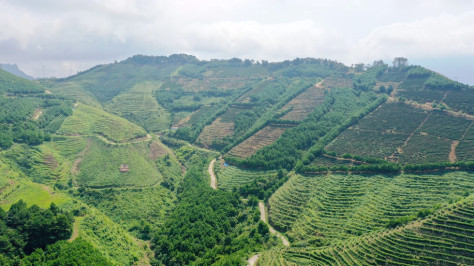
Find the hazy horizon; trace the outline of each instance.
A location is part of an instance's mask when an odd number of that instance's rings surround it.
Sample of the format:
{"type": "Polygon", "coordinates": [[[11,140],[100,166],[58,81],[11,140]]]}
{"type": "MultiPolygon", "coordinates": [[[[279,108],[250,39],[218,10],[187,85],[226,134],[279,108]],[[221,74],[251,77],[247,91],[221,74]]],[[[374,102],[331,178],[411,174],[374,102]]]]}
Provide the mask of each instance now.
{"type": "Polygon", "coordinates": [[[297,57],[327,58],[349,65],[359,63],[369,64],[380,59],[389,64],[394,57],[402,56],[408,58],[409,63],[421,65],[464,83],[474,84],[474,2],[437,0],[433,1],[371,1],[363,0],[341,1],[248,1],[228,2],[208,0],[202,1],[98,1],[90,0],[81,2],[52,0],[38,2],[31,0],[17,1],[7,0],[0,2],[0,7],[4,12],[0,19],[3,26],[0,30],[0,63],[15,63],[27,74],[35,77],[68,76],[98,64],[104,64],[122,60],[137,54],[152,55],[167,55],[179,53],[191,54],[202,60],[238,58],[246,59],[276,61],[291,60],[297,57]]]}

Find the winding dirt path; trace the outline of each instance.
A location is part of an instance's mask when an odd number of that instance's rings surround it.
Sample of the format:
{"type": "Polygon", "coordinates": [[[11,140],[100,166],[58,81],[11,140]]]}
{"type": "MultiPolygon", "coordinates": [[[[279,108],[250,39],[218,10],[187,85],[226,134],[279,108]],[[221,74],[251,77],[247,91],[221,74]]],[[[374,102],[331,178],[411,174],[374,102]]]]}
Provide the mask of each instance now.
{"type": "Polygon", "coordinates": [[[247,266],[255,266],[257,262],[260,255],[261,254],[257,254],[248,259],[247,264],[247,266]]]}
{"type": "Polygon", "coordinates": [[[91,140],[89,139],[87,139],[87,144],[83,151],[81,151],[78,155],[77,159],[74,162],[72,167],[71,168],[71,172],[75,175],[77,175],[79,172],[79,166],[82,161],[84,156],[87,152],[89,149],[91,144],[91,140]]]}
{"type": "Polygon", "coordinates": [[[210,183],[211,188],[216,189],[217,189],[217,180],[213,170],[214,166],[215,161],[216,163],[216,159],[214,159],[210,162],[208,170],[211,180],[211,185],[210,183]]]}
{"type": "Polygon", "coordinates": [[[152,136],[149,134],[147,134],[146,137],[137,138],[135,139],[122,142],[116,142],[112,141],[101,135],[94,135],[96,136],[101,140],[106,143],[112,145],[117,145],[115,146],[121,145],[134,144],[138,143],[145,142],[152,140],[152,136]]]}
{"type": "Polygon", "coordinates": [[[265,210],[265,206],[263,202],[261,200],[259,203],[260,217],[260,219],[268,225],[270,233],[276,236],[282,240],[284,246],[290,246],[290,244],[288,240],[280,233],[277,231],[268,223],[265,210]]]}
{"type": "Polygon", "coordinates": [[[68,242],[71,242],[75,240],[79,235],[79,227],[78,223],[79,223],[78,219],[76,217],[76,220],[73,225],[73,232],[70,238],[69,240],[68,238],[68,242]]]}

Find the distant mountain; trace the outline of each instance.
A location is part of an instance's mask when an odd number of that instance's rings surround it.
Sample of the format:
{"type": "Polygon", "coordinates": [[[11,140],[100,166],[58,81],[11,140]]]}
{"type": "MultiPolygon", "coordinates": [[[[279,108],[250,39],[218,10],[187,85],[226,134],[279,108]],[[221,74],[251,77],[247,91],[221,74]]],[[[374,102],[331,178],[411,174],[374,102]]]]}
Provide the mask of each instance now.
{"type": "Polygon", "coordinates": [[[0,68],[6,71],[15,75],[29,80],[33,80],[34,78],[26,74],[22,71],[19,68],[16,64],[0,64],[0,68]]]}

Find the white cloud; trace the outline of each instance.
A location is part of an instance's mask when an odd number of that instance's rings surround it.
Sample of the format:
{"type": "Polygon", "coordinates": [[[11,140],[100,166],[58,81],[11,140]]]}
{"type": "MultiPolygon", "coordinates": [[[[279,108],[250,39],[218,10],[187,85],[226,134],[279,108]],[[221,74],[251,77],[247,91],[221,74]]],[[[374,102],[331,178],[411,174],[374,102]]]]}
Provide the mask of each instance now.
{"type": "Polygon", "coordinates": [[[95,64],[123,59],[134,54],[165,55],[184,52],[193,54],[203,59],[240,57],[253,59],[280,60],[302,57],[320,57],[338,60],[347,64],[392,58],[396,56],[417,57],[427,57],[470,55],[474,54],[474,2],[466,0],[453,1],[443,0],[426,1],[420,0],[401,0],[381,1],[359,0],[342,1],[326,0],[313,1],[295,0],[230,1],[210,0],[195,1],[191,0],[86,0],[82,1],[68,0],[2,0],[0,4],[0,63],[18,63],[25,71],[35,76],[42,76],[42,64],[47,65],[46,75],[64,76],[71,74],[71,69],[82,70],[95,64]]]}
{"type": "Polygon", "coordinates": [[[459,16],[445,15],[437,17],[431,17],[407,23],[395,23],[387,26],[375,28],[366,38],[361,39],[352,51],[353,57],[362,60],[373,60],[379,58],[392,58],[396,56],[415,57],[439,57],[469,55],[474,55],[474,12],[467,12],[459,16]]]}

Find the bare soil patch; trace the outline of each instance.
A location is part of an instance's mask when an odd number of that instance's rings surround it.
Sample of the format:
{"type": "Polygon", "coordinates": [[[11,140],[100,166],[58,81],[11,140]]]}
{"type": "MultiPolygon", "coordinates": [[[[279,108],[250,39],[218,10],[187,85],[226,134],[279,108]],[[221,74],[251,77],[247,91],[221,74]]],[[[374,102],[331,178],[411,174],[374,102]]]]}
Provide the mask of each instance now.
{"type": "Polygon", "coordinates": [[[151,142],[150,145],[150,153],[149,155],[150,159],[155,160],[162,156],[166,155],[168,152],[161,146],[157,143],[155,142],[151,142]]]}
{"type": "Polygon", "coordinates": [[[459,142],[458,140],[454,140],[451,145],[451,150],[449,154],[449,159],[451,163],[454,163],[456,160],[457,159],[456,154],[456,147],[458,146],[459,142]]]}

